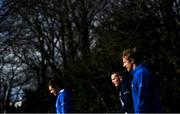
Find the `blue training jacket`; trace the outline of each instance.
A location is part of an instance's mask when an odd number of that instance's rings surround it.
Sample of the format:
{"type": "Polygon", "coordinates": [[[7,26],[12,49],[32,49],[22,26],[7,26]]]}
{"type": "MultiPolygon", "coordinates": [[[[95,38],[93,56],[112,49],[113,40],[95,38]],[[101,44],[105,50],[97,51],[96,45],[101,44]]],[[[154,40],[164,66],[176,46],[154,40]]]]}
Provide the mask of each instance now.
{"type": "Polygon", "coordinates": [[[71,111],[71,107],[72,109],[71,104],[71,96],[69,91],[65,89],[61,89],[63,90],[60,90],[57,96],[56,101],[56,110],[57,114],[59,114],[70,113],[71,111]]]}
{"type": "Polygon", "coordinates": [[[152,74],[143,64],[139,64],[135,69],[131,71],[132,76],[133,74],[133,79],[131,83],[132,88],[132,92],[134,108],[134,112],[137,113],[154,113],[161,112],[161,109],[159,96],[155,88],[155,87],[152,74]]]}

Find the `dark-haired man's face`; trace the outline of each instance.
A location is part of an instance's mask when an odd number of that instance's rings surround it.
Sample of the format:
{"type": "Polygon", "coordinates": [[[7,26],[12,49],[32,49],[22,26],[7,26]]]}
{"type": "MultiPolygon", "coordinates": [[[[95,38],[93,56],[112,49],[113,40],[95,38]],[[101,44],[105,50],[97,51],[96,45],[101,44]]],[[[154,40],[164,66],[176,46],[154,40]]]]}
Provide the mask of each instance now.
{"type": "Polygon", "coordinates": [[[58,93],[58,90],[54,88],[51,86],[49,86],[49,89],[50,93],[54,95],[55,97],[58,93]]]}
{"type": "Polygon", "coordinates": [[[116,75],[115,73],[111,75],[111,80],[113,85],[114,84],[115,87],[118,87],[122,80],[122,77],[117,75],[117,73],[116,75]]]}

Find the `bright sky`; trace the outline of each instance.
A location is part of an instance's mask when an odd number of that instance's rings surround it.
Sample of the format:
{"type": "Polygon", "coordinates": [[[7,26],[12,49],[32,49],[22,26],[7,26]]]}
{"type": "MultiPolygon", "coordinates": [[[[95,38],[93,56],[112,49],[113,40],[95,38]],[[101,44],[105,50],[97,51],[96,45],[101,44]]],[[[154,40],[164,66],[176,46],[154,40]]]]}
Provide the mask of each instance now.
{"type": "Polygon", "coordinates": [[[2,0],[0,0],[0,8],[2,5],[2,0]]]}

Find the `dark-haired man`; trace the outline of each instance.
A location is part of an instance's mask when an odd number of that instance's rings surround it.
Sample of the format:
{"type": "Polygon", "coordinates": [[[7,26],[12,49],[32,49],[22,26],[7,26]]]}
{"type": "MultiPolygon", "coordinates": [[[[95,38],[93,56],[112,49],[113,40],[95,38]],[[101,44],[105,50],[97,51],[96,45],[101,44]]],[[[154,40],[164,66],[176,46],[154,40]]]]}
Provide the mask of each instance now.
{"type": "Polygon", "coordinates": [[[63,87],[62,83],[57,79],[51,79],[49,82],[48,86],[50,93],[52,93],[55,97],[56,95],[56,110],[57,114],[71,113],[72,108],[71,105],[71,95],[69,91],[63,87]]]}
{"type": "Polygon", "coordinates": [[[133,111],[133,105],[132,100],[131,87],[130,78],[125,73],[121,73],[117,71],[113,72],[111,74],[112,85],[113,83],[114,85],[117,89],[119,92],[119,98],[121,103],[119,104],[121,104],[120,113],[132,113],[133,111]]]}

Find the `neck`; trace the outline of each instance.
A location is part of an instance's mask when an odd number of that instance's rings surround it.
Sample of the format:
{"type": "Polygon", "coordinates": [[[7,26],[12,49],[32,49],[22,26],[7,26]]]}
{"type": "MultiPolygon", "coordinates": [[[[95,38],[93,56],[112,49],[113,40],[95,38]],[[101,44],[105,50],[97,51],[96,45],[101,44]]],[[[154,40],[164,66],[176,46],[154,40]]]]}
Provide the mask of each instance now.
{"type": "Polygon", "coordinates": [[[137,64],[133,64],[133,70],[136,68],[137,64]]]}

